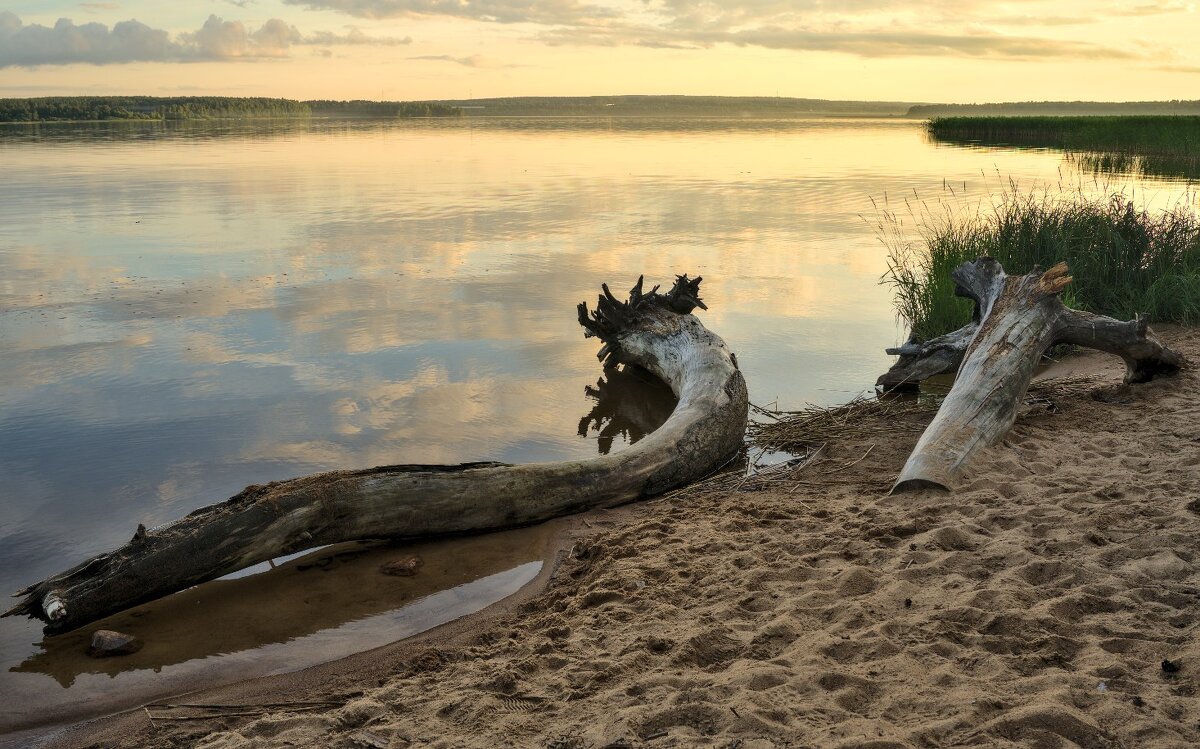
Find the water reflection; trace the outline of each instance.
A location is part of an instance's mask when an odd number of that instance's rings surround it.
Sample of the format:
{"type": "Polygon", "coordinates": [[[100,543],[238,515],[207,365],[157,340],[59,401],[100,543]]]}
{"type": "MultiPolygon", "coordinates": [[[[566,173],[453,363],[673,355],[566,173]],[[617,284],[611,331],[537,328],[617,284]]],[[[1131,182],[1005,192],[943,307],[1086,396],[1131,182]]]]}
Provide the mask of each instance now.
{"type": "MultiPolygon", "coordinates": [[[[888,290],[877,284],[886,256],[866,215],[900,196],[938,194],[946,180],[976,189],[981,171],[1019,178],[1058,179],[1058,154],[930,148],[917,123],[816,120],[784,123],[376,122],[117,124],[0,127],[0,487],[0,589],[10,591],[125,542],[138,523],[155,526],[258,483],[329,469],[400,463],[525,462],[580,458],[622,448],[658,423],[663,410],[628,399],[621,384],[607,379],[594,390],[615,390],[611,401],[584,390],[600,376],[593,342],[584,340],[576,322],[575,303],[593,299],[602,280],[627,289],[643,272],[651,285],[685,271],[705,276],[706,322],[736,350],[755,402],[786,408],[843,402],[867,390],[891,362],[882,349],[901,340],[888,290]]],[[[0,620],[0,693],[33,695],[45,672],[7,671],[39,653],[37,624],[0,620]]],[[[64,697],[105,695],[107,676],[79,671],[64,697]]]]}
{"type": "Polygon", "coordinates": [[[718,117],[673,118],[669,117],[591,117],[587,116],[531,117],[490,117],[468,116],[461,118],[404,120],[336,118],[182,121],[144,121],[0,123],[0,143],[44,143],[48,142],[100,144],[181,140],[188,142],[239,139],[265,139],[302,135],[346,135],[384,133],[400,129],[449,131],[454,130],[564,134],[598,132],[621,133],[753,133],[766,134],[828,129],[833,123],[839,127],[877,130],[882,127],[912,128],[914,121],[900,118],[893,119],[820,117],[808,118],[718,117]]]}
{"type": "Polygon", "coordinates": [[[1067,152],[1065,158],[1084,173],[1132,175],[1173,180],[1193,180],[1200,179],[1200,155],[1140,155],[1116,153],[1067,152]]]}
{"type": "Polygon", "coordinates": [[[662,425],[674,410],[677,400],[669,387],[649,373],[637,367],[624,367],[606,370],[594,386],[585,387],[586,396],[595,400],[595,406],[580,420],[577,433],[581,437],[589,437],[594,431],[599,453],[605,456],[612,451],[614,440],[621,438],[631,445],[662,425]]]}
{"type": "Polygon", "coordinates": [[[0,712],[0,731],[16,730],[37,720],[39,710],[79,715],[141,704],[143,700],[220,681],[298,669],[381,645],[428,629],[481,608],[512,593],[539,573],[552,534],[545,526],[474,537],[399,546],[383,544],[347,544],[310,553],[258,574],[211,582],[113,616],[78,631],[43,639],[37,652],[11,668],[12,673],[49,676],[60,689],[43,680],[30,682],[8,696],[0,712]],[[86,655],[91,632],[104,627],[142,637],[146,646],[132,655],[97,660],[86,655]],[[416,554],[424,563],[413,578],[380,574],[380,565],[416,554]]]}

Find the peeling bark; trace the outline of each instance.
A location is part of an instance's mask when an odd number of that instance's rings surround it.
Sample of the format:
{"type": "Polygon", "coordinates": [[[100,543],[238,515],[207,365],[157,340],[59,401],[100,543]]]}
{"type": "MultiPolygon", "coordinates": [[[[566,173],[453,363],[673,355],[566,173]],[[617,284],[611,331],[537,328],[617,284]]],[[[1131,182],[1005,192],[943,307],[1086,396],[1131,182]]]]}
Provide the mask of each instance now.
{"type": "Polygon", "coordinates": [[[930,369],[951,360],[958,344],[965,339],[955,383],[911,454],[891,493],[923,488],[952,489],[978,449],[998,443],[1014,424],[1017,410],[1043,353],[1054,344],[1065,343],[1094,348],[1121,356],[1127,364],[1126,382],[1144,382],[1156,376],[1174,373],[1187,364],[1183,357],[1157,341],[1143,316],[1128,322],[1067,308],[1058,296],[1071,280],[1064,262],[1043,273],[1036,270],[1024,276],[1007,277],[999,262],[987,257],[960,265],[952,274],[959,293],[976,301],[975,321],[945,338],[953,343],[940,347],[927,343],[928,350],[913,349],[905,366],[912,373],[930,369]]]}
{"type": "Polygon", "coordinates": [[[742,447],[747,413],[747,386],[727,345],[690,313],[696,307],[706,308],[699,297],[699,280],[680,276],[669,293],[643,293],[641,278],[625,302],[617,300],[605,286],[596,311],[589,315],[586,304],[579,304],[579,319],[586,335],[603,341],[599,356],[607,368],[621,364],[639,366],[665,381],[678,397],[678,405],[661,428],[623,451],[586,460],[516,466],[496,463],[474,463],[446,466],[398,465],[325,473],[249,487],[225,502],[198,509],[179,521],[148,530],[140,526],[128,544],[19,591],[20,602],[3,616],[25,615],[46,621],[48,634],[73,629],[114,613],[273,558],[314,547],[366,538],[412,539],[510,528],[595,508],[615,506],[693,482],[723,464],[742,447]]]}

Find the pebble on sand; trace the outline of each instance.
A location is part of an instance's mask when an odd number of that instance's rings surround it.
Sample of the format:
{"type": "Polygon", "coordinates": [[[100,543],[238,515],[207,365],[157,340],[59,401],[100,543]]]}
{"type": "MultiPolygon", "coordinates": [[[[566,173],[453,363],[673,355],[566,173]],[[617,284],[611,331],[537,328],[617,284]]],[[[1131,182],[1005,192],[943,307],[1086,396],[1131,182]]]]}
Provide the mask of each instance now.
{"type": "Polygon", "coordinates": [[[423,561],[420,557],[415,555],[409,557],[389,562],[384,564],[380,567],[380,571],[384,574],[395,576],[415,576],[422,565],[423,561]]]}

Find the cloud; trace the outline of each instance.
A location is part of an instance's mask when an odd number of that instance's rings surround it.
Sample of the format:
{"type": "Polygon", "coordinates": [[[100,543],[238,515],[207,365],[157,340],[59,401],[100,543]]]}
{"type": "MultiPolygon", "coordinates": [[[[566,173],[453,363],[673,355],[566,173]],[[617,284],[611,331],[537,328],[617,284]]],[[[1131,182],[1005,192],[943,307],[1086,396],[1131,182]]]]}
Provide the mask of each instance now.
{"type": "Polygon", "coordinates": [[[412,37],[375,37],[369,36],[359,29],[351,27],[348,33],[340,35],[325,31],[315,32],[304,37],[301,43],[315,45],[361,45],[390,46],[407,45],[412,43],[412,37]]]}
{"type": "Polygon", "coordinates": [[[1096,23],[1101,19],[1095,16],[1061,16],[1039,15],[1011,15],[988,19],[987,23],[1000,26],[1036,26],[1040,27],[1055,26],[1086,25],[1096,23]]]}
{"type": "Polygon", "coordinates": [[[539,39],[553,45],[589,45],[612,46],[628,44],[641,46],[702,49],[721,44],[799,51],[839,52],[867,58],[903,57],[910,56],[1004,58],[1026,60],[1047,58],[1104,59],[1143,59],[1145,55],[1090,43],[1006,35],[989,32],[951,34],[893,28],[852,30],[763,27],[733,31],[717,30],[666,30],[655,27],[620,25],[596,25],[584,28],[557,29],[542,33],[539,39]]]}
{"type": "Polygon", "coordinates": [[[0,12],[0,67],[54,65],[85,63],[100,65],[148,61],[175,62],[226,60],[253,60],[288,57],[291,46],[300,45],[376,44],[381,45],[408,44],[412,39],[376,38],[367,36],[357,29],[342,35],[324,31],[306,35],[280,19],[267,20],[259,29],[251,29],[239,21],[226,21],[212,14],[199,30],[180,34],[173,38],[165,30],[155,29],[135,20],[119,22],[110,29],[101,23],[76,24],[69,19],[60,18],[52,28],[36,24],[26,25],[12,12],[0,12]]]}
{"type": "Polygon", "coordinates": [[[192,51],[201,59],[214,59],[286,57],[290,46],[304,38],[296,28],[279,19],[268,20],[256,31],[250,31],[239,21],[226,21],[212,14],[199,31],[179,35],[181,46],[192,51]]]}
{"type": "Polygon", "coordinates": [[[611,9],[574,0],[283,0],[286,4],[321,10],[331,10],[358,17],[375,19],[410,16],[445,16],[500,23],[575,24],[592,20],[615,17],[615,12],[611,9]]]}
{"type": "Polygon", "coordinates": [[[743,46],[750,45],[779,49],[844,52],[864,57],[933,56],[999,57],[1026,59],[1056,57],[1060,58],[1113,59],[1138,59],[1140,55],[1089,43],[983,33],[975,34],[947,34],[907,31],[814,32],[785,29],[757,29],[714,37],[714,41],[725,41],[743,46]]]}
{"type": "Polygon", "coordinates": [[[407,57],[410,60],[444,62],[461,65],[466,67],[494,69],[528,67],[524,65],[505,64],[490,60],[478,54],[462,57],[443,54],[441,55],[424,55],[407,57]]]}
{"type": "Polygon", "coordinates": [[[115,24],[111,30],[103,24],[89,23],[78,26],[68,19],[59,19],[53,28],[36,24],[24,25],[16,15],[10,12],[0,12],[0,67],[87,62],[98,64],[177,58],[183,53],[180,45],[171,41],[166,31],[154,29],[135,20],[125,21],[115,24]]]}
{"type": "Polygon", "coordinates": [[[449,55],[423,55],[419,56],[412,56],[406,59],[412,60],[449,62],[469,67],[483,67],[483,58],[478,55],[474,55],[466,57],[456,57],[449,55]]]}
{"type": "Polygon", "coordinates": [[[1187,4],[1171,2],[1168,3],[1150,3],[1133,6],[1125,6],[1115,5],[1106,9],[1108,15],[1121,16],[1142,17],[1155,15],[1195,12],[1195,4],[1187,4]]]}
{"type": "Polygon", "coordinates": [[[115,10],[120,7],[118,3],[112,2],[84,2],[79,4],[80,6],[90,11],[103,10],[115,10]]]}
{"type": "MultiPolygon", "coordinates": [[[[635,2],[567,0],[283,0],[288,4],[370,18],[409,16],[442,16],[498,23],[527,23],[546,27],[534,32],[533,39],[551,45],[596,46],[636,46],[672,49],[703,49],[723,44],[803,51],[829,51],[870,58],[915,56],[1008,59],[1144,59],[1149,55],[1089,41],[1046,38],[1029,34],[1004,34],[989,27],[1033,28],[1081,26],[1118,15],[1179,12],[1189,7],[1175,0],[1142,4],[1134,7],[1106,6],[1086,15],[1059,15],[1037,12],[1047,8],[1041,0],[1014,0],[1001,6],[990,0],[928,0],[917,9],[909,0],[639,0],[635,2]],[[997,14],[997,7],[1010,8],[1018,5],[1033,6],[1028,13],[997,14]]],[[[471,59],[448,56],[425,57],[471,66],[471,59]]]]}

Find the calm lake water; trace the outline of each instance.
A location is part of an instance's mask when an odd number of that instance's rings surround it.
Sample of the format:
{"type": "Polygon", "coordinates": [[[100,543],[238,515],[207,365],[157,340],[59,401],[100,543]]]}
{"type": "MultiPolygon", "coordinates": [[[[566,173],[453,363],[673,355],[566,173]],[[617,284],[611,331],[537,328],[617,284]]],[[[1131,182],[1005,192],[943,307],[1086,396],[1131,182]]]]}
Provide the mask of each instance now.
{"type": "MultiPolygon", "coordinates": [[[[867,390],[890,362],[882,349],[906,337],[894,319],[889,291],[878,283],[887,259],[875,227],[881,210],[957,210],[1002,188],[1010,177],[1026,184],[1085,182],[1089,190],[1107,190],[1053,152],[973,149],[931,145],[916,122],[872,120],[709,122],[514,120],[449,122],[151,125],[106,124],[0,128],[0,590],[13,590],[126,541],[139,523],[152,527],[257,483],[328,469],[404,462],[543,461],[586,456],[621,446],[666,418],[671,399],[637,381],[611,384],[604,435],[582,421],[597,405],[594,389],[602,372],[575,319],[575,303],[594,300],[602,281],[624,291],[644,272],[650,286],[683,272],[704,275],[702,319],[736,350],[755,403],[785,408],[841,402],[867,390]],[[652,397],[648,408],[616,408],[645,391],[652,397]]],[[[0,694],[25,696],[0,708],[0,730],[75,699],[77,666],[64,666],[35,623],[9,618],[0,622],[0,694]]],[[[155,678],[160,662],[97,669],[98,689],[155,678]]],[[[1151,202],[1178,200],[1183,185],[1163,180],[1136,187],[1151,202]]],[[[471,579],[529,568],[528,554],[512,551],[471,579]]],[[[230,645],[225,656],[310,633],[283,633],[230,645]]],[[[403,605],[407,592],[377,610],[349,613],[329,629],[403,605]]],[[[178,625],[167,612],[142,633],[149,639],[178,625]]],[[[346,653],[378,642],[362,634],[344,638],[346,653]]],[[[198,644],[192,661],[220,659],[198,644]]],[[[471,582],[449,575],[446,590],[471,582]]]]}

